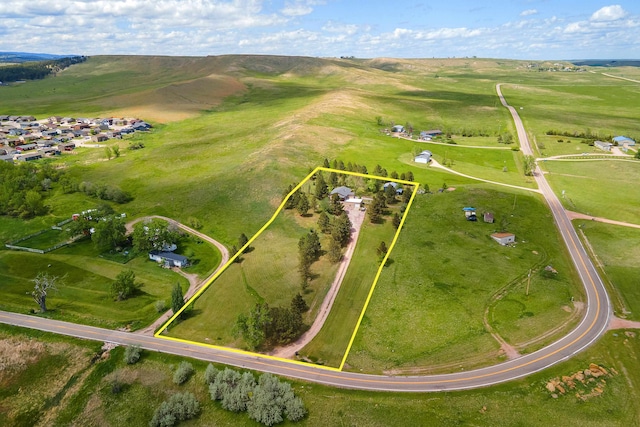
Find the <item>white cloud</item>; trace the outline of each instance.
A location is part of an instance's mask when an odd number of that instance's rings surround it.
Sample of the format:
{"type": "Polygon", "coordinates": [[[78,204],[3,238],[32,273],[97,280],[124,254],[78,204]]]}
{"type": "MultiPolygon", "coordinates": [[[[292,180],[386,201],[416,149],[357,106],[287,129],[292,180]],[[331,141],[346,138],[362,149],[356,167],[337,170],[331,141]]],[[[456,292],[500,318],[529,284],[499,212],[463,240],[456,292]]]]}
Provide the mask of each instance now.
{"type": "Polygon", "coordinates": [[[527,9],[529,10],[525,10],[519,14],[521,15],[519,16],[524,16],[522,17],[528,16],[535,15],[539,12],[535,9],[527,9]]]}
{"type": "MultiPolygon", "coordinates": [[[[347,24],[337,23],[332,21],[328,21],[322,28],[322,30],[331,33],[340,33],[348,35],[353,35],[361,28],[357,25],[353,24],[347,24]]],[[[369,29],[366,26],[365,29],[369,29]]]]}
{"type": "Polygon", "coordinates": [[[282,14],[289,17],[294,17],[306,15],[311,14],[314,10],[313,6],[324,4],[324,2],[319,0],[296,0],[292,1],[287,1],[284,8],[281,11],[282,14]]]}
{"type": "Polygon", "coordinates": [[[612,21],[620,19],[625,17],[628,13],[619,5],[610,5],[602,8],[595,12],[591,17],[591,21],[612,21]]]}

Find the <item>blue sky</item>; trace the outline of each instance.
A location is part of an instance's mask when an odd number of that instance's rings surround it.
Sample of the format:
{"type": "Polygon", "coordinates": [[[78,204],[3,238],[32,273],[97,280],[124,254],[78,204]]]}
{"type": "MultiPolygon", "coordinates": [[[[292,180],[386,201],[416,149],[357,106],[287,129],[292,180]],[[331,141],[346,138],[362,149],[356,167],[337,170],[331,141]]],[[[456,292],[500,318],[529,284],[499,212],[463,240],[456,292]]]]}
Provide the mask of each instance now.
{"type": "Polygon", "coordinates": [[[0,11],[0,51],[18,51],[92,55],[107,54],[177,55],[272,54],[330,57],[340,56],[425,58],[470,56],[521,59],[574,59],[597,58],[640,59],[640,1],[550,0],[452,0],[448,1],[412,0],[379,1],[347,0],[2,0],[0,11]]]}

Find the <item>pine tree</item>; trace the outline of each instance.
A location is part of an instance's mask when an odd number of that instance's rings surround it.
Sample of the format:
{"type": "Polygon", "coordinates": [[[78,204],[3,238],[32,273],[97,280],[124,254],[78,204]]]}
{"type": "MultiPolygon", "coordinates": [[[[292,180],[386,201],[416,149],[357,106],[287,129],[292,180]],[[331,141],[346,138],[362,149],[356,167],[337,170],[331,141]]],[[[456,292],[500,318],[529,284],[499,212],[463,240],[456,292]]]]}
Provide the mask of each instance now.
{"type": "MultiPolygon", "coordinates": [[[[171,304],[172,310],[174,314],[178,312],[184,305],[184,298],[183,294],[182,289],[179,283],[176,283],[172,289],[171,304]]],[[[183,317],[181,313],[181,317],[183,317]]]]}
{"type": "Polygon", "coordinates": [[[331,227],[330,220],[328,216],[325,212],[322,212],[319,216],[318,218],[317,225],[319,229],[322,233],[326,233],[330,232],[331,227]]]}
{"type": "Polygon", "coordinates": [[[324,198],[329,194],[328,189],[328,187],[321,172],[317,173],[315,188],[315,196],[318,200],[322,200],[324,198]]]}
{"type": "Polygon", "coordinates": [[[298,201],[296,205],[296,208],[298,212],[301,216],[305,216],[309,210],[311,208],[310,207],[307,196],[304,194],[299,194],[298,201]]]}
{"type": "Polygon", "coordinates": [[[397,212],[395,212],[393,216],[392,222],[393,226],[397,229],[400,225],[401,221],[401,219],[397,212]]]}

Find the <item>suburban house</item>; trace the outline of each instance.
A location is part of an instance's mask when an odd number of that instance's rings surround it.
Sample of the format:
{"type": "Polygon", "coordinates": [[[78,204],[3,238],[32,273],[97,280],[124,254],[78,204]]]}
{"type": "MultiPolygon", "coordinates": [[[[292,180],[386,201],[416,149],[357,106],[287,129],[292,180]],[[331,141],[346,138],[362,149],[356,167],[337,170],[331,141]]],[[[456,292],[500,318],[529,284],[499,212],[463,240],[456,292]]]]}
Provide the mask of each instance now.
{"type": "Polygon", "coordinates": [[[181,268],[188,265],[188,258],[184,256],[170,252],[165,252],[157,250],[153,250],[149,252],[149,259],[163,264],[166,267],[177,267],[181,268]]]}
{"type": "Polygon", "coordinates": [[[30,161],[37,160],[42,158],[42,154],[41,154],[37,152],[33,152],[35,153],[30,153],[18,156],[17,159],[19,161],[30,161]]]}
{"type": "Polygon", "coordinates": [[[337,187],[330,192],[330,195],[337,194],[338,194],[339,198],[344,201],[345,200],[351,198],[355,196],[355,193],[349,188],[345,186],[339,186],[341,187],[337,187]]]}
{"type": "Polygon", "coordinates": [[[418,155],[414,158],[414,162],[419,163],[428,164],[431,159],[432,155],[432,153],[428,150],[424,150],[418,155]]]}
{"type": "Polygon", "coordinates": [[[21,145],[16,147],[16,150],[23,152],[26,151],[33,150],[37,148],[37,144],[33,143],[29,143],[31,144],[27,144],[21,145]]]}
{"type": "Polygon", "coordinates": [[[491,234],[491,238],[501,245],[507,245],[511,243],[515,243],[515,235],[512,233],[504,232],[501,232],[497,233],[491,234]]]}
{"type": "Polygon", "coordinates": [[[94,142],[103,142],[108,141],[109,138],[104,134],[103,134],[92,135],[91,140],[94,142]]]}
{"type": "Polygon", "coordinates": [[[396,194],[400,195],[403,194],[404,190],[402,187],[398,188],[399,186],[399,184],[391,181],[384,184],[383,187],[385,190],[390,186],[394,188],[396,192],[396,194]]]}
{"type": "Polygon", "coordinates": [[[636,141],[632,139],[625,136],[617,136],[613,138],[612,137],[613,142],[618,144],[620,146],[635,146],[636,141]]]}
{"type": "Polygon", "coordinates": [[[595,147],[596,147],[604,151],[611,151],[611,147],[614,145],[612,143],[601,141],[595,141],[594,143],[595,147]]]}

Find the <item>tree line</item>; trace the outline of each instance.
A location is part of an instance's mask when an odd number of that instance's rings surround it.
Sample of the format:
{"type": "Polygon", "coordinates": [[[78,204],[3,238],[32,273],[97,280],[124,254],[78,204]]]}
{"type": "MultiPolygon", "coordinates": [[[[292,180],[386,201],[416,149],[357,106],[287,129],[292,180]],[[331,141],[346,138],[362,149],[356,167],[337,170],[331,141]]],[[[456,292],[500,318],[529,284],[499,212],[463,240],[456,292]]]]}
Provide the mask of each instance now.
{"type": "Polygon", "coordinates": [[[64,171],[55,168],[47,163],[37,166],[31,163],[14,164],[7,162],[0,162],[0,214],[28,219],[37,216],[46,214],[49,209],[44,203],[46,195],[54,183],[58,182],[64,175],[64,171]]]}
{"type": "Polygon", "coordinates": [[[13,82],[23,80],[33,80],[42,79],[49,75],[60,71],[72,65],[86,61],[87,57],[83,56],[75,56],[55,60],[39,61],[0,67],[0,82],[13,82]]]}

